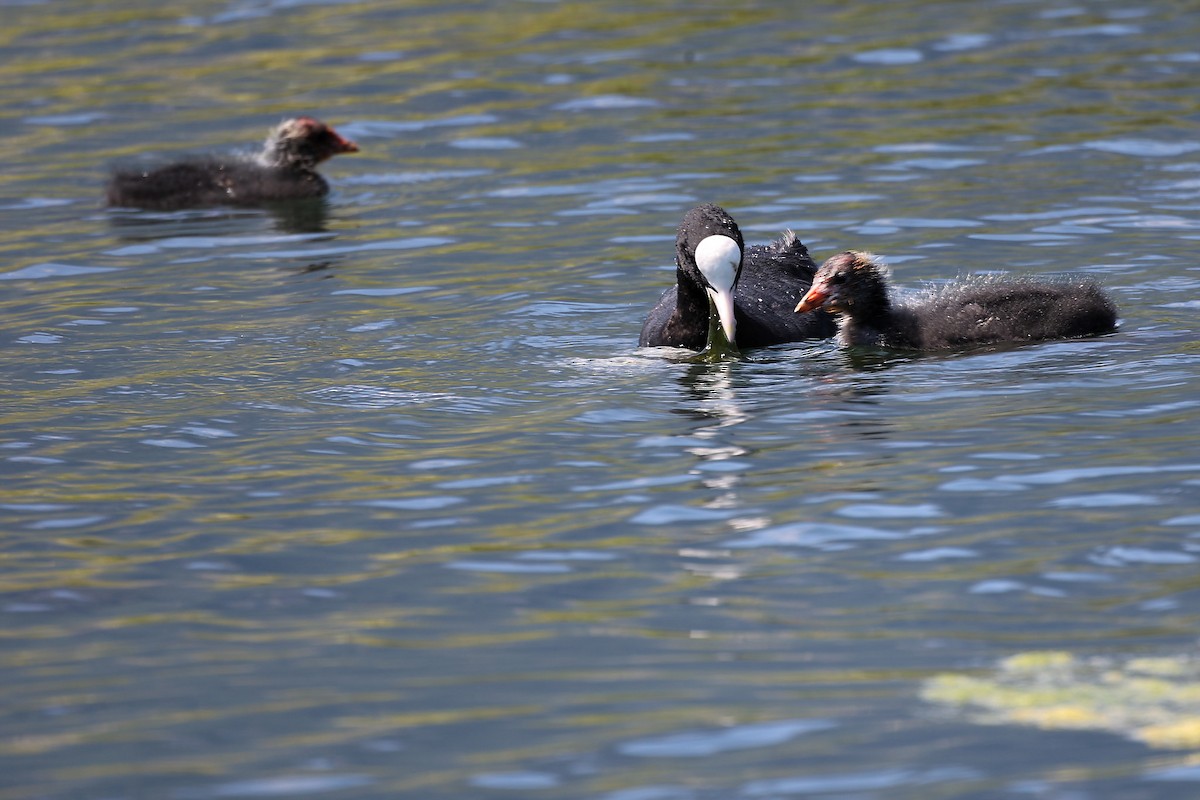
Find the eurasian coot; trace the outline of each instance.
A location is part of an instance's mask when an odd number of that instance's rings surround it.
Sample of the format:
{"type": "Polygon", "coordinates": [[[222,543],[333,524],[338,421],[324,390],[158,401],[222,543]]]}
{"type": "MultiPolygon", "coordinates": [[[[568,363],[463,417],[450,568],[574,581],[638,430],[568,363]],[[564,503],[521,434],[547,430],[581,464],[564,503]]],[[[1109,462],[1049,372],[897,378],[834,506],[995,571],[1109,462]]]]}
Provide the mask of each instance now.
{"type": "Polygon", "coordinates": [[[317,165],[337,154],[358,152],[359,147],[322,122],[306,116],[287,120],[272,130],[258,158],[206,158],[187,160],[150,170],[120,170],[114,173],[107,187],[107,200],[110,205],[164,210],[213,205],[259,205],[272,202],[324,196],[330,190],[327,181],[315,171],[317,165]]]}
{"type": "Polygon", "coordinates": [[[797,316],[792,311],[796,302],[810,286],[816,267],[802,242],[789,230],[773,243],[745,248],[742,235],[734,219],[721,207],[707,203],[690,210],[681,220],[676,239],[676,285],[667,290],[645,320],[639,340],[639,346],[676,346],[699,350],[705,348],[709,333],[710,297],[727,340],[740,347],[751,347],[833,336],[837,329],[831,316],[822,311],[797,316]]]}
{"type": "Polygon", "coordinates": [[[987,278],[959,281],[906,303],[894,302],[890,297],[887,267],[869,253],[849,251],[831,257],[818,269],[811,288],[794,310],[805,314],[821,306],[837,315],[840,345],[870,345],[920,350],[943,350],[991,343],[1036,341],[1103,334],[1115,330],[1117,319],[1116,305],[1093,281],[1077,278],[1042,280],[1027,278],[987,278]]]}

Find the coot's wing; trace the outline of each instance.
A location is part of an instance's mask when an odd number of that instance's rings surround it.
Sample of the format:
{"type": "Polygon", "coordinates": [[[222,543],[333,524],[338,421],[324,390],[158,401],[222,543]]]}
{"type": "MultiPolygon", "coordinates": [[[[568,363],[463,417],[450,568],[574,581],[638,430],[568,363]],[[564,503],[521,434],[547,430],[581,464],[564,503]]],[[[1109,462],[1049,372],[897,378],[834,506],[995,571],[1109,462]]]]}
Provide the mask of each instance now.
{"type": "Polygon", "coordinates": [[[241,205],[260,205],[275,202],[282,202],[323,197],[329,193],[329,183],[315,171],[283,167],[267,168],[251,163],[235,165],[230,171],[229,197],[226,202],[241,205]]]}
{"type": "Polygon", "coordinates": [[[1101,334],[1113,330],[1116,323],[1116,309],[1110,299],[1093,283],[1010,281],[999,283],[966,283],[946,293],[927,306],[914,310],[922,316],[921,324],[927,339],[936,344],[953,346],[999,342],[1036,341],[1101,334]]]}
{"type": "Polygon", "coordinates": [[[686,346],[681,342],[669,341],[670,336],[666,326],[676,306],[677,286],[673,285],[665,291],[656,305],[649,313],[644,322],[639,339],[639,346],[686,346]]]}
{"type": "Polygon", "coordinates": [[[781,239],[766,246],[758,245],[749,247],[746,252],[742,271],[735,294],[735,305],[737,313],[737,341],[743,348],[819,338],[828,338],[836,334],[836,324],[833,317],[823,310],[800,314],[794,312],[795,306],[810,287],[816,267],[803,244],[789,230],[781,239]]]}
{"type": "Polygon", "coordinates": [[[114,173],[107,187],[107,198],[110,205],[158,209],[174,209],[219,203],[227,195],[224,181],[226,174],[224,165],[214,162],[181,162],[150,170],[124,169],[114,173]]]}

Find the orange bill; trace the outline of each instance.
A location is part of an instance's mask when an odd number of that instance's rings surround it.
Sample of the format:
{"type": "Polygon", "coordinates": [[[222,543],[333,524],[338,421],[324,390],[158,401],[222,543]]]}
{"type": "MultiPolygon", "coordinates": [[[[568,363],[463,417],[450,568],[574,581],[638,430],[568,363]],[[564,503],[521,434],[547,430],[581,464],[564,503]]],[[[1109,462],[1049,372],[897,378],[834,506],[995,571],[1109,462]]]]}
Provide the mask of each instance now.
{"type": "Polygon", "coordinates": [[[816,287],[812,287],[804,296],[796,306],[794,310],[797,314],[811,311],[822,306],[828,297],[828,293],[823,291],[816,287]]]}
{"type": "Polygon", "coordinates": [[[341,136],[330,128],[330,132],[334,138],[339,153],[354,153],[359,151],[359,146],[354,142],[341,136]]]}

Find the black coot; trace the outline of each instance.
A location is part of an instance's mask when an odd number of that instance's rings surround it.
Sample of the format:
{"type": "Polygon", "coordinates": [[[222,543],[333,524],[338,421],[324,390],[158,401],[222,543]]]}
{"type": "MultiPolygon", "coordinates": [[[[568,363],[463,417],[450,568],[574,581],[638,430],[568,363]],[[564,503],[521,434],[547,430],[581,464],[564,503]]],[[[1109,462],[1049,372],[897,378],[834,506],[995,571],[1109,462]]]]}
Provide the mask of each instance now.
{"type": "Polygon", "coordinates": [[[727,340],[742,348],[833,336],[837,329],[832,317],[823,311],[799,315],[792,312],[796,302],[810,286],[816,267],[803,244],[790,230],[773,243],[745,248],[742,235],[734,219],[718,205],[706,204],[694,208],[683,217],[676,236],[677,284],[666,291],[646,319],[638,342],[642,346],[676,346],[699,350],[705,348],[709,333],[710,297],[727,340]]]}
{"type": "Polygon", "coordinates": [[[164,210],[217,205],[253,206],[272,202],[324,196],[330,190],[327,181],[315,171],[317,165],[337,154],[358,152],[359,147],[322,122],[306,116],[285,121],[272,130],[258,158],[226,159],[207,158],[187,160],[150,170],[120,170],[114,173],[107,187],[107,200],[110,205],[164,210]]]}
{"type": "Polygon", "coordinates": [[[1114,302],[1094,283],[1085,279],[1038,280],[1029,278],[988,278],[957,282],[906,303],[893,302],[890,296],[887,267],[869,253],[847,251],[831,257],[818,269],[811,288],[794,310],[806,314],[821,306],[837,315],[840,345],[870,345],[919,350],[943,350],[993,343],[1038,341],[1096,335],[1114,331],[1118,314],[1114,302]]]}

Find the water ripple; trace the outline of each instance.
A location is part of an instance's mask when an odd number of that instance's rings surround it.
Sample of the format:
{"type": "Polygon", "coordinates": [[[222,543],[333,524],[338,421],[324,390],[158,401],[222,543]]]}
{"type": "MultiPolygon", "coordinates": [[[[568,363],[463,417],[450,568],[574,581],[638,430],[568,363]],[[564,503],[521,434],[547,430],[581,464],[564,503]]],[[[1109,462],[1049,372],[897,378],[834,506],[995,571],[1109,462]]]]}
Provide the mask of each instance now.
{"type": "Polygon", "coordinates": [[[742,793],[748,797],[776,797],[790,795],[817,796],[851,794],[855,796],[908,786],[925,786],[939,783],[963,781],[977,781],[984,776],[976,770],[962,767],[945,767],[926,770],[886,770],[762,780],[752,782],[743,786],[742,793]]]}
{"type": "Polygon", "coordinates": [[[387,120],[355,120],[338,126],[339,132],[351,139],[384,138],[397,138],[398,134],[415,132],[434,128],[490,125],[502,121],[498,115],[487,113],[477,113],[425,119],[387,120]]]}
{"type": "Polygon", "coordinates": [[[1179,565],[1195,563],[1198,559],[1194,556],[1182,552],[1157,550],[1135,547],[1114,547],[1089,555],[1089,562],[1104,566],[1120,567],[1132,564],[1179,565]]]}
{"type": "Polygon", "coordinates": [[[906,531],[892,531],[866,527],[824,523],[803,522],[783,525],[758,530],[745,537],[725,541],[723,546],[735,548],[786,547],[808,547],[822,549],[844,549],[852,546],[851,542],[878,541],[894,541],[928,535],[938,532],[937,528],[916,528],[906,531]]]}
{"type": "Polygon", "coordinates": [[[228,782],[204,789],[194,788],[180,788],[171,795],[180,800],[203,800],[246,797],[259,798],[282,797],[287,798],[349,790],[370,785],[375,781],[368,776],[350,773],[336,774],[331,773],[316,775],[292,775],[228,782]]]}
{"type": "Polygon", "coordinates": [[[693,758],[708,757],[724,752],[780,745],[800,735],[830,730],[838,726],[834,722],[821,719],[793,719],[742,725],[716,731],[697,731],[629,741],[618,745],[618,751],[628,756],[662,758],[693,758]]]}
{"type": "Polygon", "coordinates": [[[874,518],[878,519],[897,518],[931,518],[943,516],[944,512],[935,504],[899,505],[871,504],[851,504],[838,509],[837,514],[841,516],[856,518],[874,518]]]}
{"type": "Polygon", "coordinates": [[[485,176],[494,173],[489,169],[449,169],[445,170],[422,170],[395,172],[373,173],[345,177],[338,182],[342,185],[351,186],[375,186],[406,185],[426,183],[435,181],[465,179],[485,176]]]}
{"type": "Polygon", "coordinates": [[[319,403],[355,408],[380,408],[447,401],[455,397],[447,394],[402,390],[366,385],[344,385],[312,390],[307,393],[319,403]]]}
{"type": "Polygon", "coordinates": [[[852,56],[855,61],[867,64],[892,66],[913,64],[924,60],[924,55],[920,50],[905,48],[883,48],[879,49],[859,52],[852,56]]]}
{"type": "Polygon", "coordinates": [[[119,271],[114,267],[99,267],[47,262],[37,264],[11,271],[0,273],[0,280],[38,280],[50,278],[69,277],[90,274],[119,271]]]}
{"type": "Polygon", "coordinates": [[[553,105],[553,110],[574,112],[589,111],[601,111],[646,108],[657,108],[662,104],[658,101],[650,98],[628,96],[617,94],[608,94],[576,99],[553,105]]]}
{"type": "Polygon", "coordinates": [[[1149,157],[1153,158],[1170,157],[1182,155],[1200,150],[1200,144],[1193,142],[1170,142],[1147,139],[1103,139],[1085,142],[1084,147],[1104,152],[1126,155],[1149,157]]]}
{"type": "Polygon", "coordinates": [[[237,259],[317,258],[354,253],[382,251],[402,251],[406,250],[438,247],[455,243],[456,239],[445,237],[409,237],[356,243],[333,247],[287,250],[248,251],[229,254],[228,258],[237,259]]]}

